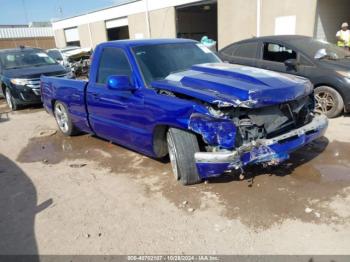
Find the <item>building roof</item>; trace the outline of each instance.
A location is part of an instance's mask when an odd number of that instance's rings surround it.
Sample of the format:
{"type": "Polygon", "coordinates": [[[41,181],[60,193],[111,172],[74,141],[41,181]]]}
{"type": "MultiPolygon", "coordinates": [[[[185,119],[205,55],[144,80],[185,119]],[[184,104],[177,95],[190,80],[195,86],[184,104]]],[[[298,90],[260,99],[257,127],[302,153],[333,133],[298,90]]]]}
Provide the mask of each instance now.
{"type": "Polygon", "coordinates": [[[0,27],[0,39],[24,38],[43,37],[53,37],[53,31],[51,27],[4,27],[0,27]]]}

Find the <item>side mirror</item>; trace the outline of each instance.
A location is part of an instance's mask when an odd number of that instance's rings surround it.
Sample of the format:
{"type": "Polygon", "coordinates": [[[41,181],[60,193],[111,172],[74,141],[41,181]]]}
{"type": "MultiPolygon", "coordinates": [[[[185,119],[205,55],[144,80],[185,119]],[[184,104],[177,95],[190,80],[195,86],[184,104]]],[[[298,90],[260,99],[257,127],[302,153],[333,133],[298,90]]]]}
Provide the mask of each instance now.
{"type": "Polygon", "coordinates": [[[110,89],[114,90],[127,91],[131,91],[135,89],[132,85],[130,81],[129,76],[119,75],[111,75],[113,76],[109,76],[107,80],[107,87],[110,89]]]}
{"type": "Polygon", "coordinates": [[[284,62],[285,66],[289,69],[295,69],[296,71],[298,64],[298,63],[296,59],[289,59],[284,62]]]}

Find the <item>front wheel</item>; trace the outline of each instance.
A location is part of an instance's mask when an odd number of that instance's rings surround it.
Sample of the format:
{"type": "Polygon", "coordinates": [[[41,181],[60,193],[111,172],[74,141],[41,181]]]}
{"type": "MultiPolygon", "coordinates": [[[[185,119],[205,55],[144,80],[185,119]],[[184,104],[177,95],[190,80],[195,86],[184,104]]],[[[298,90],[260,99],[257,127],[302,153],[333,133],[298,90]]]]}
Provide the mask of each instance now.
{"type": "Polygon", "coordinates": [[[5,90],[5,95],[6,101],[9,107],[12,111],[16,111],[18,109],[18,105],[16,101],[13,97],[11,93],[11,90],[7,87],[5,90]]]}
{"type": "Polygon", "coordinates": [[[341,96],[334,88],[327,86],[322,86],[315,88],[316,112],[317,111],[318,111],[324,114],[329,118],[333,118],[339,116],[344,109],[344,104],[343,100],[341,96]]]}
{"type": "Polygon", "coordinates": [[[201,180],[198,174],[195,162],[194,154],[199,151],[199,147],[197,139],[195,135],[189,132],[182,130],[174,128],[169,128],[167,135],[167,140],[169,155],[174,175],[176,180],[180,180],[184,185],[189,185],[197,183],[201,181],[201,180]]]}
{"type": "Polygon", "coordinates": [[[54,108],[54,112],[55,118],[59,128],[64,135],[68,136],[72,136],[78,134],[78,130],[73,123],[70,116],[69,116],[67,108],[64,104],[60,102],[56,102],[54,108]]]}

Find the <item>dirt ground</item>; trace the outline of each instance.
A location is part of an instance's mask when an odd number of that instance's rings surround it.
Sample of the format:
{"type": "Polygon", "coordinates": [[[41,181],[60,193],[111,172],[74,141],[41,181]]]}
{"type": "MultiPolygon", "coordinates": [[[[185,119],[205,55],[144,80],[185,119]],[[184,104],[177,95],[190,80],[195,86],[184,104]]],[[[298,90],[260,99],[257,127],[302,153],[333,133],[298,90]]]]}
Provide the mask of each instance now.
{"type": "Polygon", "coordinates": [[[155,160],[89,135],[66,138],[56,131],[55,120],[41,108],[32,108],[9,113],[4,101],[0,100],[0,179],[0,254],[203,254],[350,254],[350,116],[344,116],[331,120],[326,136],[293,154],[290,160],[278,167],[268,168],[256,167],[248,169],[246,179],[242,181],[226,176],[193,186],[185,187],[175,182],[169,164],[155,160]]]}

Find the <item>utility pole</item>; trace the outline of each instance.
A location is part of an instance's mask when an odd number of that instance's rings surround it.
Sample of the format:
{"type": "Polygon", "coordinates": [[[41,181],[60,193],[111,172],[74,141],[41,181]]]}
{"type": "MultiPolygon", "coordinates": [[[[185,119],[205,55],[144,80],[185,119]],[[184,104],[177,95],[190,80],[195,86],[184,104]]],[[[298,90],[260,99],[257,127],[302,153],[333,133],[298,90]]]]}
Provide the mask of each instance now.
{"type": "Polygon", "coordinates": [[[261,33],[260,30],[261,32],[261,14],[262,4],[262,0],[257,0],[257,13],[256,30],[256,37],[260,37],[261,33]]]}
{"type": "Polygon", "coordinates": [[[58,9],[59,14],[60,18],[63,18],[63,10],[61,6],[59,6],[58,9]]]}
{"type": "Polygon", "coordinates": [[[24,11],[25,21],[28,26],[29,23],[28,14],[26,9],[25,0],[22,0],[22,4],[23,10],[24,11]]]}
{"type": "Polygon", "coordinates": [[[148,38],[151,38],[151,33],[150,22],[149,13],[148,0],[145,0],[146,14],[146,24],[147,28],[148,38]]]}

